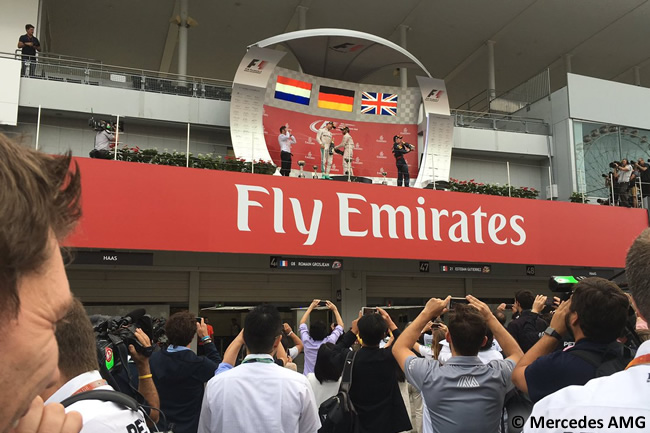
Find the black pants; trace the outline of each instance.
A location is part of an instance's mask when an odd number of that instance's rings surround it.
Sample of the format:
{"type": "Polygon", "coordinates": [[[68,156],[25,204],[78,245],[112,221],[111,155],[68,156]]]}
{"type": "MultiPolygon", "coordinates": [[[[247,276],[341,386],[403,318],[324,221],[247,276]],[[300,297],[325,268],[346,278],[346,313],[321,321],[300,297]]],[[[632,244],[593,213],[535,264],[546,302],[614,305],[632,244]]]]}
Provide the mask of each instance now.
{"type": "Polygon", "coordinates": [[[292,156],[291,152],[281,151],[281,167],[280,174],[283,176],[289,176],[291,171],[292,156]]]}
{"type": "Polygon", "coordinates": [[[397,178],[397,186],[402,186],[409,187],[410,178],[409,175],[408,166],[404,158],[400,158],[396,160],[396,165],[398,173],[397,178]]]}
{"type": "Polygon", "coordinates": [[[619,206],[624,207],[630,207],[630,200],[629,189],[630,185],[629,182],[619,182],[618,184],[619,202],[619,206]]]}

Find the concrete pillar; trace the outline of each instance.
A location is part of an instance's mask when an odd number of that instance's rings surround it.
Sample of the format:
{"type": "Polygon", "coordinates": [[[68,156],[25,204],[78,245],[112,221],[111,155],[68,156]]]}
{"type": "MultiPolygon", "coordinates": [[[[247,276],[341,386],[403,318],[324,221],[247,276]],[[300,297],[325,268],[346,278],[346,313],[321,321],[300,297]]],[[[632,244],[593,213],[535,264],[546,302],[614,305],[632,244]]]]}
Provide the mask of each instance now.
{"type": "Polygon", "coordinates": [[[187,73],[187,58],[188,36],[188,31],[189,27],[187,22],[189,5],[189,0],[180,0],[180,18],[178,38],[178,73],[183,79],[187,73]]]}
{"type": "Polygon", "coordinates": [[[306,22],[308,8],[305,6],[301,6],[301,5],[297,7],[298,13],[299,22],[298,26],[298,30],[305,30],[307,27],[307,20],[306,22]]]}
{"type": "Polygon", "coordinates": [[[488,97],[489,101],[490,101],[496,98],[496,87],[495,70],[495,66],[494,49],[495,41],[488,40],[486,44],[487,50],[488,61],[487,65],[488,69],[488,97]]]}
{"type": "Polygon", "coordinates": [[[640,67],[638,66],[634,66],[633,70],[634,72],[634,85],[639,86],[641,86],[641,82],[640,67]]]}
{"type": "Polygon", "coordinates": [[[340,312],[345,324],[346,329],[349,328],[353,320],[357,319],[359,311],[362,307],[366,306],[366,276],[365,272],[355,271],[343,271],[341,274],[341,291],[342,299],[340,312]]]}
{"type": "MultiPolygon", "coordinates": [[[[407,31],[409,27],[403,24],[399,26],[400,34],[400,46],[405,49],[407,48],[407,31]]],[[[407,68],[400,68],[400,87],[405,90],[407,86],[407,68]]]]}
{"type": "Polygon", "coordinates": [[[564,60],[566,73],[572,73],[572,59],[573,55],[571,54],[565,54],[564,56],[564,60]]]}

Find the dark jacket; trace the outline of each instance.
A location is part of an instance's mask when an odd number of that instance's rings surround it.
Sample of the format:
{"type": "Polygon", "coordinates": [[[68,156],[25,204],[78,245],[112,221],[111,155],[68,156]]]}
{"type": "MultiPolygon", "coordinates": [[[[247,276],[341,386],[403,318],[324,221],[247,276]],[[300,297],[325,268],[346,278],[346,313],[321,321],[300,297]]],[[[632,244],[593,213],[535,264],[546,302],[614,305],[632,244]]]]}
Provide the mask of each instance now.
{"type": "Polygon", "coordinates": [[[530,310],[524,310],[517,319],[512,320],[507,327],[508,331],[518,343],[524,353],[528,351],[540,338],[542,334],[548,326],[547,322],[540,318],[538,314],[534,313],[530,310]]]}
{"type": "MultiPolygon", "coordinates": [[[[184,350],[177,352],[159,351],[153,353],[150,359],[150,366],[161,403],[161,408],[166,417],[168,425],[174,423],[174,433],[197,433],[205,383],[214,376],[215,371],[221,361],[221,357],[213,342],[204,345],[206,356],[197,356],[192,350],[184,350]]],[[[163,430],[167,429],[161,416],[159,424],[163,430]]]]}
{"type": "MultiPolygon", "coordinates": [[[[398,385],[397,374],[399,367],[392,354],[390,348],[385,349],[362,347],[357,353],[354,360],[350,398],[358,413],[362,432],[385,433],[393,433],[407,431],[412,428],[408,414],[398,385]]],[[[346,343],[352,344],[357,337],[349,330],[341,339],[346,343]]],[[[397,329],[393,334],[396,339],[401,333],[397,329]]]]}

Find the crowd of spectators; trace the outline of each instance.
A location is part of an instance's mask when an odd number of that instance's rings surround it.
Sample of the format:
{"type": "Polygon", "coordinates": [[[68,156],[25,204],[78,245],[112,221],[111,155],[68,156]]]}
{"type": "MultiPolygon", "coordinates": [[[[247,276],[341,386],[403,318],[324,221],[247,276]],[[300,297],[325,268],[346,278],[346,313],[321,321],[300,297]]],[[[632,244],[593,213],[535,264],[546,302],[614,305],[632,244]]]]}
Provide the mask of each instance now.
{"type": "Polygon", "coordinates": [[[624,293],[615,283],[601,278],[582,278],[565,297],[550,298],[523,290],[514,294],[513,317],[507,324],[505,303],[494,309],[470,294],[462,304],[432,297],[412,322],[401,331],[388,313],[380,307],[363,309],[347,329],[334,302],[314,300],[301,319],[298,336],[273,305],[261,304],[250,311],[221,358],[204,319],[186,311],[173,314],[164,322],[166,345],[160,345],[160,334],[128,322],[119,328],[124,339],[113,339],[99,351],[96,327],[69,289],[58,244],[80,217],[80,176],[70,157],[51,157],[20,146],[0,137],[0,292],[0,348],[0,384],[4,391],[0,399],[0,432],[24,433],[133,432],[318,432],[324,420],[319,408],[341,394],[341,377],[345,365],[352,370],[348,396],[360,432],[514,432],[612,431],[611,421],[625,423],[625,432],[644,432],[650,412],[650,351],[646,319],[650,318],[650,228],[637,238],[627,254],[626,271],[630,294],[624,293]],[[328,308],[336,321],[330,325],[317,321],[307,325],[311,314],[319,305],[328,308]],[[293,361],[304,350],[304,367],[301,373],[293,361]],[[202,342],[203,357],[192,350],[194,340],[202,342]],[[115,360],[123,360],[119,371],[115,360]],[[119,380],[120,371],[128,376],[119,380]]]}

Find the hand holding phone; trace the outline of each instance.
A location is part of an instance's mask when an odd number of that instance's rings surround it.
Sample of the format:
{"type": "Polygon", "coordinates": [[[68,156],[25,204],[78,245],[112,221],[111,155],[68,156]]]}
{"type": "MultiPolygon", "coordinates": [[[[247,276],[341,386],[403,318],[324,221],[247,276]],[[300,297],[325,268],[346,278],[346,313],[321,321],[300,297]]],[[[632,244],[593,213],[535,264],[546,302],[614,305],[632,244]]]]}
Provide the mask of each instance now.
{"type": "Polygon", "coordinates": [[[453,310],[457,304],[469,304],[469,302],[466,298],[462,297],[451,297],[449,303],[448,310],[453,310]]]}
{"type": "Polygon", "coordinates": [[[377,308],[375,307],[363,307],[362,311],[363,315],[374,314],[378,313],[377,312],[377,308]]]}

